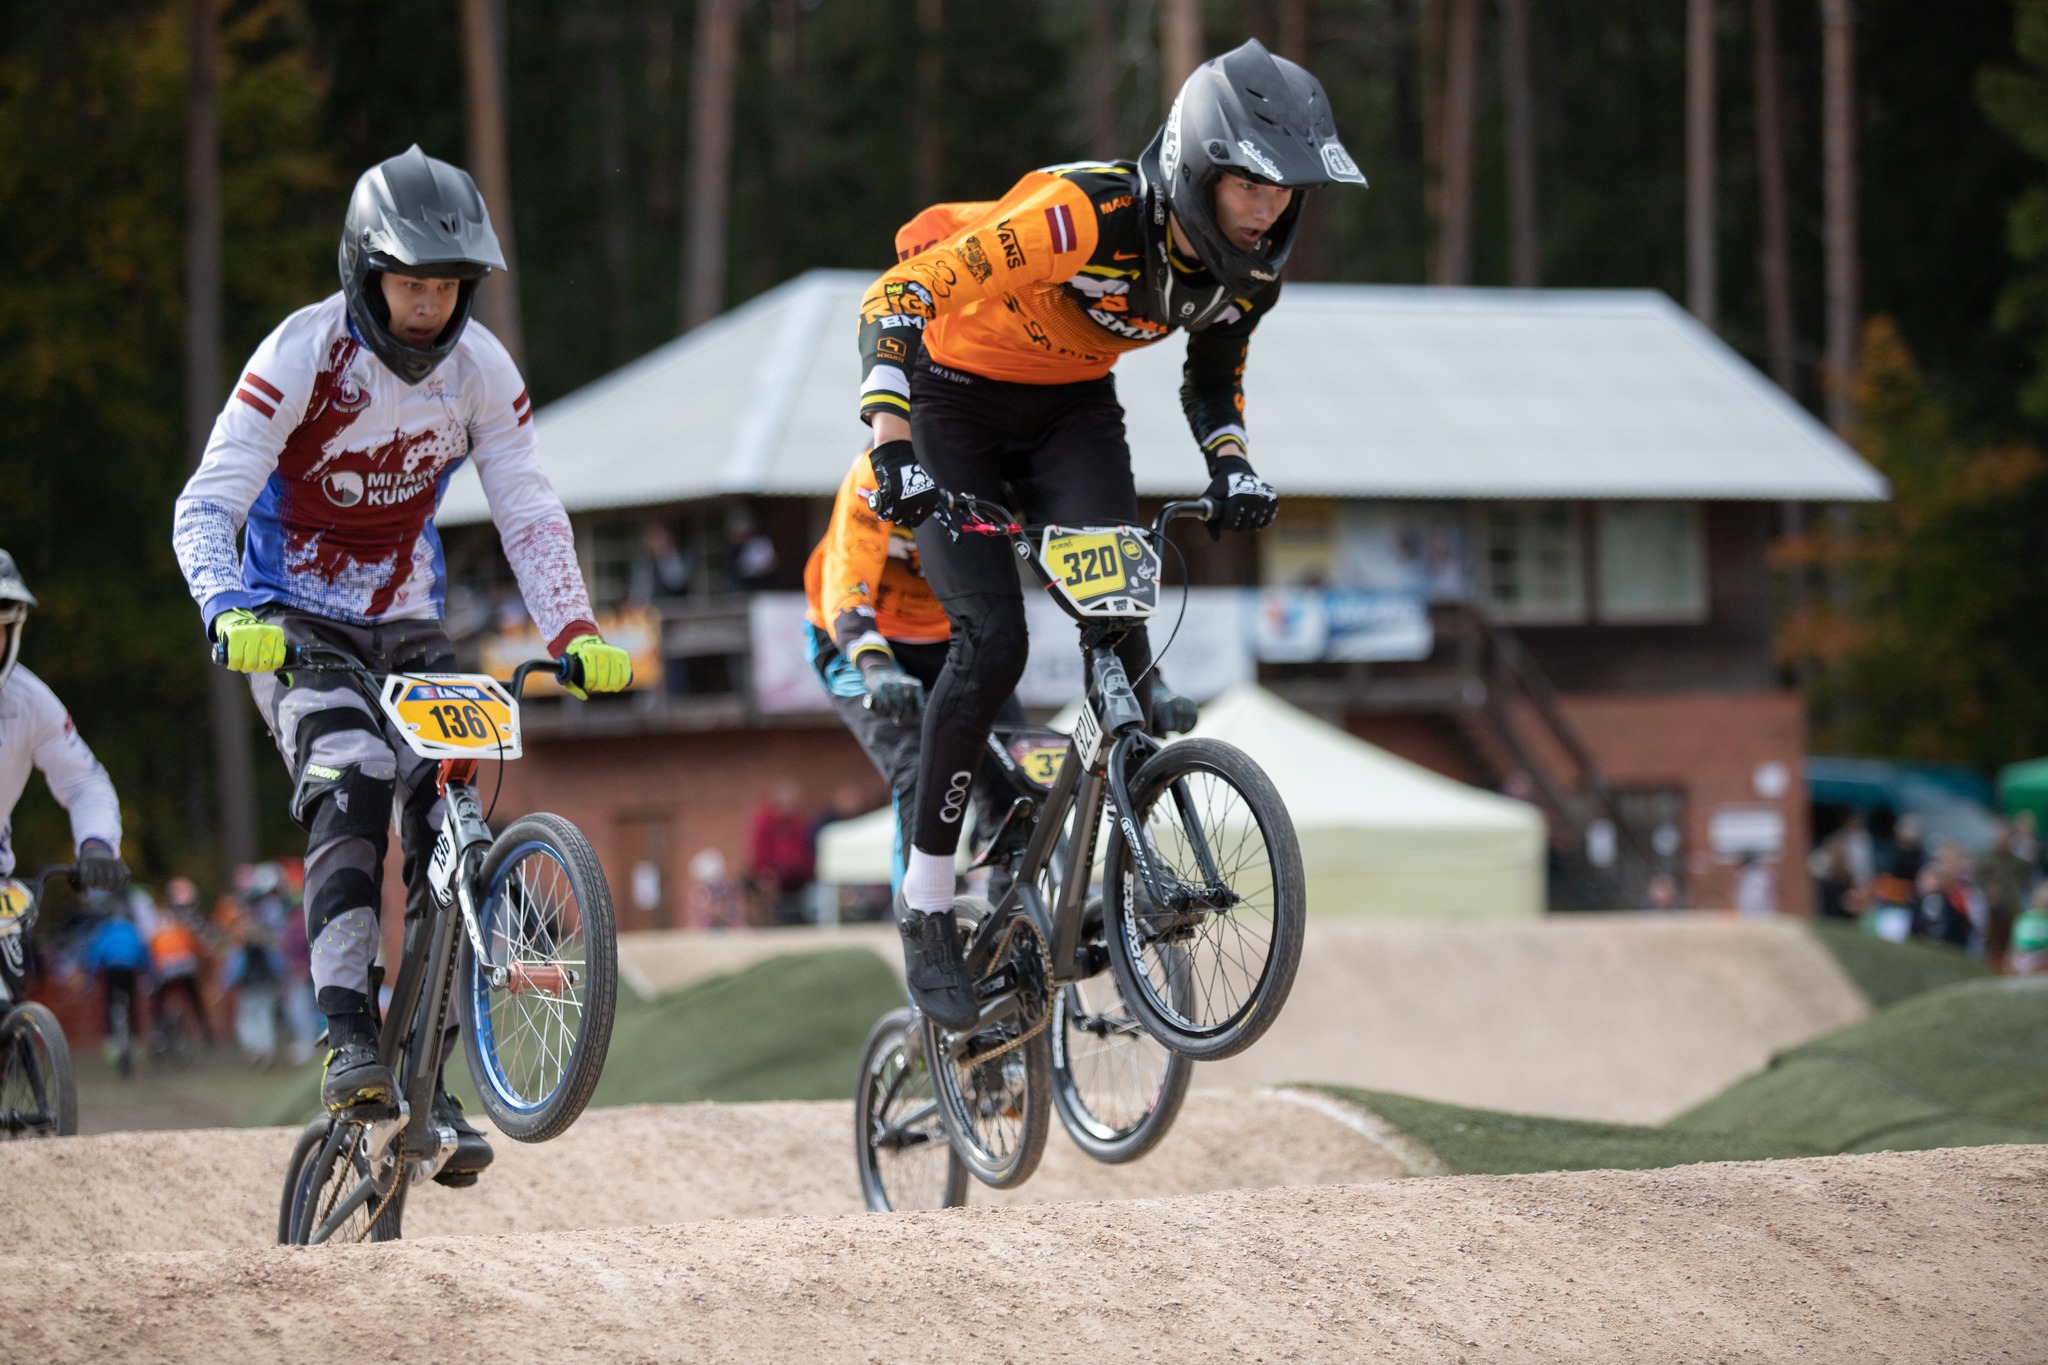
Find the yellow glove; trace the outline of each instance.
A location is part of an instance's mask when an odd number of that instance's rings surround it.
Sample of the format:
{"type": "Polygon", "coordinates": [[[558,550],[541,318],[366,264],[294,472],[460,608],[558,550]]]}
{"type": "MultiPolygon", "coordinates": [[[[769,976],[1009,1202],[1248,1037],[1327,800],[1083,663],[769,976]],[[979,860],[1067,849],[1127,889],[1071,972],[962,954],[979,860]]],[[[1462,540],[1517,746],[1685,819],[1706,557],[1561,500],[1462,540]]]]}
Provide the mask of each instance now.
{"type": "Polygon", "coordinates": [[[624,649],[606,643],[596,634],[578,636],[565,647],[564,657],[576,659],[582,666],[583,682],[581,686],[565,683],[565,690],[579,699],[587,699],[590,693],[615,693],[623,690],[631,683],[632,671],[630,657],[624,649]]]}
{"type": "Polygon", "coordinates": [[[226,666],[235,671],[249,673],[275,671],[284,665],[286,653],[286,637],[281,627],[265,622],[248,609],[236,608],[221,613],[213,622],[214,639],[226,648],[226,666]]]}

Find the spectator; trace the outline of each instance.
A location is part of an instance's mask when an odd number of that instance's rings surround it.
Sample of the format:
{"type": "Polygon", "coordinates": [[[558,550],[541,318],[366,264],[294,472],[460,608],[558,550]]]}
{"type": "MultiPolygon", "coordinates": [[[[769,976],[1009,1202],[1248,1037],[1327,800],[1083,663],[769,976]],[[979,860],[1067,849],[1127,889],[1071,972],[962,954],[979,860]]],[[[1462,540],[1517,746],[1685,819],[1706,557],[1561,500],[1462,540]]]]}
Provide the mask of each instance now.
{"type": "Polygon", "coordinates": [[[797,809],[799,790],[794,780],[780,778],[771,789],[770,800],[757,808],[750,825],[750,868],[753,884],[768,902],[770,923],[791,924],[804,922],[805,893],[814,875],[814,852],[811,827],[797,809]]]}
{"type": "Polygon", "coordinates": [[[1954,848],[1944,848],[1936,858],[1923,864],[1917,884],[1918,901],[1913,933],[1932,941],[1962,948],[1971,946],[1981,919],[1981,896],[1970,879],[1966,856],[1954,848]]]}
{"type": "Polygon", "coordinates": [[[211,1049],[214,1039],[199,987],[201,966],[200,945],[190,907],[174,901],[158,915],[158,926],[149,941],[150,963],[155,982],[151,999],[153,1017],[161,1022],[171,997],[181,995],[205,1045],[211,1049]]]}
{"type": "Polygon", "coordinates": [[[1649,879],[1646,889],[1646,903],[1651,911],[1667,911],[1679,908],[1679,888],[1676,878],[1668,872],[1658,872],[1649,879]]]}
{"type": "Polygon", "coordinates": [[[288,1035],[289,1048],[288,1057],[292,1065],[302,1065],[313,1056],[316,1040],[324,1025],[318,1014],[311,972],[311,955],[303,914],[287,914],[278,942],[278,957],[283,972],[280,987],[282,1012],[288,1035]]]}
{"type": "Polygon", "coordinates": [[[275,1062],[277,1047],[277,1020],[281,971],[276,953],[261,928],[245,916],[242,937],[228,958],[224,986],[236,991],[235,1031],[237,1039],[250,1065],[266,1068],[275,1062]]]}
{"type": "Polygon", "coordinates": [[[725,930],[738,927],[745,921],[740,894],[731,877],[724,856],[716,848],[704,848],[694,855],[690,864],[691,879],[686,908],[687,923],[690,928],[702,930],[725,930]]]}
{"type": "Polygon", "coordinates": [[[1847,849],[1832,836],[1815,849],[1808,866],[1815,878],[1818,912],[1822,918],[1853,918],[1846,902],[1856,889],[1847,849]]]}
{"type": "Polygon", "coordinates": [[[730,510],[727,517],[728,574],[732,590],[739,592],[758,591],[770,585],[779,563],[774,543],[761,529],[758,518],[750,507],[738,506],[730,510]]]}
{"type": "Polygon", "coordinates": [[[1992,848],[1981,861],[1978,878],[1985,903],[1984,956],[1995,968],[2002,964],[2010,944],[2012,927],[2018,916],[2027,906],[2032,880],[2031,861],[2015,847],[2017,833],[2012,823],[2004,823],[1998,828],[1992,848]]]}
{"type": "Polygon", "coordinates": [[[2048,882],[2043,882],[2031,895],[2028,907],[2016,920],[2013,928],[2008,968],[2015,975],[2030,975],[2048,971],[2048,882]]]}
{"type": "Polygon", "coordinates": [[[1897,821],[1895,827],[1895,845],[1890,862],[1889,874],[1901,880],[1909,887],[1917,886],[1922,869],[1927,865],[1928,858],[1922,842],[1921,826],[1917,816],[1903,815],[1897,821]]]}
{"type": "Polygon", "coordinates": [[[1736,875],[1734,892],[1735,908],[1738,914],[1745,917],[1769,917],[1777,912],[1775,883],[1771,867],[1752,853],[1744,854],[1736,875]]]}
{"type": "Polygon", "coordinates": [[[686,596],[690,586],[692,566],[689,556],[679,550],[668,524],[658,521],[644,523],[641,529],[642,552],[630,569],[627,602],[635,606],[647,606],[680,599],[686,596]]]}
{"type": "Polygon", "coordinates": [[[121,902],[111,898],[103,902],[108,912],[92,931],[82,952],[84,970],[96,978],[102,990],[103,1018],[109,1061],[115,1062],[121,1054],[119,1034],[126,1028],[126,1042],[132,1043],[138,1022],[139,982],[149,963],[148,949],[121,902]]]}

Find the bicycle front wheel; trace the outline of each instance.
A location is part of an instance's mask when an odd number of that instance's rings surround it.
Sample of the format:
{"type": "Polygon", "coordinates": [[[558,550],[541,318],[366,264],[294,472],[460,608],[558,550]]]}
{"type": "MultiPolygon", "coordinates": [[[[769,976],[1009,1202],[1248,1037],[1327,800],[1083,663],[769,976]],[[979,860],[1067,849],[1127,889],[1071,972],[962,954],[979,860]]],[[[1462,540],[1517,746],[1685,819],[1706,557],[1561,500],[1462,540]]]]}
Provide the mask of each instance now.
{"type": "Polygon", "coordinates": [[[599,861],[581,831],[560,816],[534,813],[515,822],[496,838],[482,865],[481,921],[489,961],[479,960],[465,930],[456,980],[463,1000],[465,1055],[480,1099],[493,1124],[514,1140],[538,1143],[560,1135],[580,1116],[602,1074],[615,1012],[617,965],[613,907],[599,861]]]}
{"type": "Polygon", "coordinates": [[[67,1042],[55,1014],[39,1003],[26,1003],[11,1010],[0,1024],[0,1141],[76,1135],[78,1119],[76,1082],[67,1042]]]}
{"type": "Polygon", "coordinates": [[[859,1091],[856,1097],[856,1157],[864,1201],[871,1212],[957,1207],[965,1203],[967,1171],[950,1145],[939,1111],[930,1071],[925,1062],[923,1031],[915,1026],[915,1014],[906,1008],[886,1014],[870,1033],[861,1062],[859,1091]]]}
{"type": "MultiPolygon", "coordinates": [[[[1109,1165],[1142,1158],[1167,1134],[1177,1116],[1192,1076],[1193,1062],[1153,1038],[1124,1002],[1113,973],[1106,971],[1060,989],[1050,1030],[1052,1095],[1063,1126],[1084,1155],[1109,1165]]],[[[1184,1002],[1186,975],[1183,959],[1170,979],[1184,1002]]]]}
{"type": "Polygon", "coordinates": [[[287,1246],[395,1241],[401,1236],[407,1177],[398,1152],[404,1135],[395,1136],[376,1161],[369,1157],[367,1124],[324,1115],[308,1124],[296,1143],[288,1165],[279,1219],[279,1243],[287,1246]]]}
{"type": "Polygon", "coordinates": [[[1284,804],[1264,772],[1242,751],[1215,740],[1189,738],[1154,753],[1130,780],[1131,818],[1114,822],[1105,858],[1106,932],[1119,992],[1148,1031],[1174,1051],[1201,1061],[1227,1057],[1247,1049],[1268,1029],[1291,991],[1301,952],[1305,915],[1304,879],[1297,839],[1284,804]],[[1135,826],[1170,900],[1162,905],[1136,866],[1124,831],[1135,826]]]}

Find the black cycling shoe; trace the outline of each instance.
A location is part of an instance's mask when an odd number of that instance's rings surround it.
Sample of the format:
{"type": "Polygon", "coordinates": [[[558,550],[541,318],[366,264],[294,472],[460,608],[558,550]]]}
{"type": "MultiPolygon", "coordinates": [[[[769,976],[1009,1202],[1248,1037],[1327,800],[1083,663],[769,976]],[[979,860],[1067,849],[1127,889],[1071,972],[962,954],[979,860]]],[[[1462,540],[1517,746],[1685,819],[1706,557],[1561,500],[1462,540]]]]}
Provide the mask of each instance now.
{"type": "Polygon", "coordinates": [[[486,1137],[467,1120],[461,1102],[443,1089],[437,1093],[432,1103],[431,1118],[435,1124],[449,1127],[456,1133],[457,1148],[433,1179],[444,1186],[459,1188],[475,1184],[479,1175],[491,1165],[494,1153],[486,1137]]]}
{"type": "Polygon", "coordinates": [[[328,1051],[323,1073],[322,1100],[329,1113],[362,1106],[379,1107],[395,1103],[396,1089],[391,1070],[380,1061],[374,1045],[358,1042],[344,1042],[328,1051]]]}
{"type": "Polygon", "coordinates": [[[1159,735],[1191,732],[1199,721],[1198,709],[1195,702],[1174,692],[1155,674],[1149,689],[1149,711],[1152,732],[1159,735]]]}
{"type": "Polygon", "coordinates": [[[979,1018],[980,1011],[963,963],[964,949],[953,913],[928,914],[906,908],[899,912],[898,926],[903,942],[908,988],[913,1001],[929,1017],[950,1030],[970,1028],[979,1018]]]}

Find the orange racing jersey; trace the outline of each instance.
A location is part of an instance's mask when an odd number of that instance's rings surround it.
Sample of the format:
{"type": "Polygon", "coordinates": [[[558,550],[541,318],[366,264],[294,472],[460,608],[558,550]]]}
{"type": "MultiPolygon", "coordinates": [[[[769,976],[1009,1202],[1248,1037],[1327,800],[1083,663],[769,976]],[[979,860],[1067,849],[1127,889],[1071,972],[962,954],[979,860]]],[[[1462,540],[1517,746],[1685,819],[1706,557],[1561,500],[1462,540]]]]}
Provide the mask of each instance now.
{"type": "Polygon", "coordinates": [[[860,654],[875,650],[891,655],[890,642],[912,644],[935,643],[950,639],[950,627],[946,614],[919,571],[916,545],[908,530],[879,520],[868,506],[865,495],[877,486],[867,453],[859,455],[837,492],[827,531],[810,556],[804,571],[808,621],[829,636],[846,657],[857,662],[860,654]]]}
{"type": "MultiPolygon", "coordinates": [[[[1202,267],[1158,246],[1164,228],[1148,236],[1146,218],[1155,208],[1134,162],[1060,165],[1028,173],[998,202],[934,204],[897,233],[898,263],[870,286],[861,307],[862,417],[881,411],[909,413],[909,375],[921,351],[936,365],[995,380],[1035,384],[1078,383],[1107,375],[1122,353],[1163,340],[1179,325],[1161,313],[1197,314],[1196,298],[1222,292],[1202,267]],[[1174,272],[1167,309],[1160,306],[1147,269],[1174,272]]],[[[1250,334],[1281,291],[1277,278],[1246,297],[1218,299],[1189,337],[1181,400],[1196,441],[1210,455],[1229,442],[1246,447],[1242,382],[1250,334]]]]}

